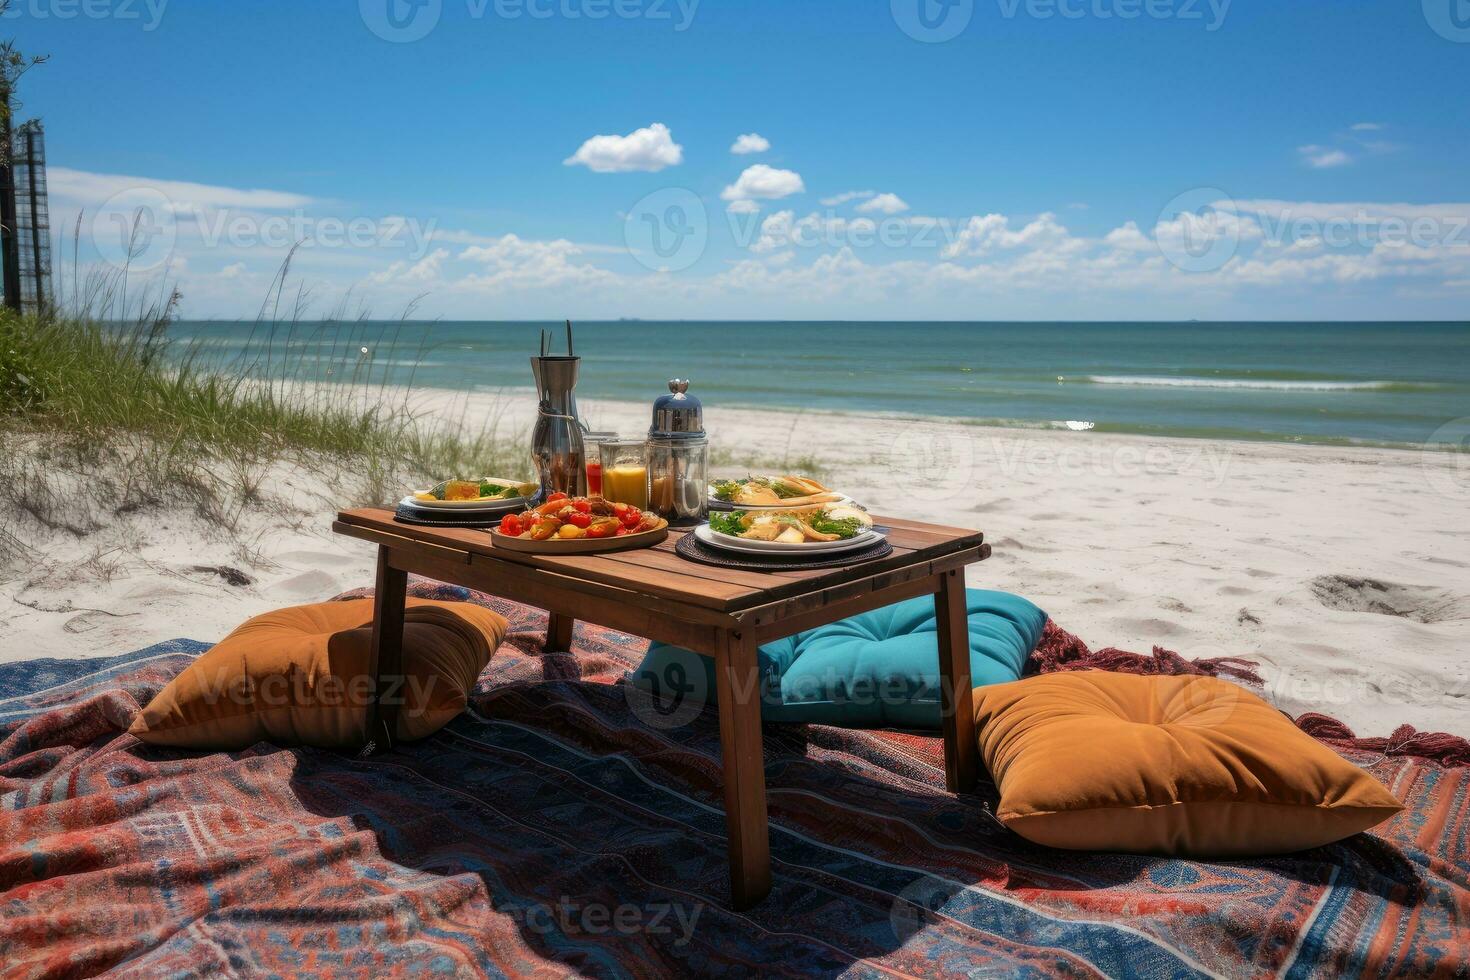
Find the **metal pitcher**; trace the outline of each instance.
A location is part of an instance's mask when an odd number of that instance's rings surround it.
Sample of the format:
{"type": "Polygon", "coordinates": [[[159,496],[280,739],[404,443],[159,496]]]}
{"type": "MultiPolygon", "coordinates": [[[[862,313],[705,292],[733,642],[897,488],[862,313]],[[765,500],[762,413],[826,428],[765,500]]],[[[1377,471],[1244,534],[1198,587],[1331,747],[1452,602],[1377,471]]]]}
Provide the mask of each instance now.
{"type": "Polygon", "coordinates": [[[650,507],[674,527],[687,527],[701,523],[707,516],[709,442],[703,426],[702,406],[699,399],[688,394],[689,380],[673,379],[668,382],[669,393],[659,397],[654,404],[652,422],[648,434],[650,465],[650,507]]]}
{"type": "Polygon", "coordinates": [[[538,417],[532,434],[532,455],[540,485],[540,500],[557,491],[573,496],[586,494],[585,448],[583,434],[587,427],[578,414],[574,393],[579,374],[580,357],[563,355],[534,357],[530,359],[538,396],[538,417]]]}

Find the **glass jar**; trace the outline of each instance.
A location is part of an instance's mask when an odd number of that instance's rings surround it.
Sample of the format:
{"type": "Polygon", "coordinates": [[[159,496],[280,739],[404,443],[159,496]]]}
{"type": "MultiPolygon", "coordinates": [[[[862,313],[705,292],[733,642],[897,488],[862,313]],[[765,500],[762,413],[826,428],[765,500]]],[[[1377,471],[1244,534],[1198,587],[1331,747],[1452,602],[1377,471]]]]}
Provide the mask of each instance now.
{"type": "Polygon", "coordinates": [[[611,439],[599,444],[603,496],[609,501],[628,504],[643,509],[647,509],[649,500],[649,462],[647,441],[642,439],[611,439]]]}
{"type": "Polygon", "coordinates": [[[602,462],[599,446],[604,442],[617,439],[617,433],[608,431],[592,431],[583,434],[585,450],[587,495],[592,496],[603,495],[602,462]]]}
{"type": "Polygon", "coordinates": [[[666,519],[673,526],[690,526],[702,522],[707,516],[708,500],[708,443],[705,438],[684,436],[675,438],[653,437],[649,438],[650,507],[657,515],[666,519]]]}
{"type": "Polygon", "coordinates": [[[708,441],[703,425],[702,405],[699,399],[688,394],[689,381],[674,378],[668,382],[669,393],[656,399],[648,438],[650,474],[650,503],[654,512],[674,526],[691,526],[705,520],[708,508],[708,441]]]}

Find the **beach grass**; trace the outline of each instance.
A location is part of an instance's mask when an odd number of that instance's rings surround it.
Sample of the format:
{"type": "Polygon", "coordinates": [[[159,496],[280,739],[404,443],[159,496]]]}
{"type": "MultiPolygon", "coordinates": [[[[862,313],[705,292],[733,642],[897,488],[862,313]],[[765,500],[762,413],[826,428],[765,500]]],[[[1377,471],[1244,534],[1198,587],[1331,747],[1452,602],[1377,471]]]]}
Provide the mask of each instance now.
{"type": "MultiPolygon", "coordinates": [[[[187,502],[213,524],[232,529],[245,509],[269,504],[264,490],[273,471],[290,466],[316,483],[315,494],[343,505],[383,503],[408,481],[441,475],[520,472],[526,458],[514,433],[497,431],[497,419],[429,418],[413,410],[410,390],[389,384],[361,342],[372,332],[372,349],[389,358],[393,349],[382,325],[353,321],[262,321],[246,355],[221,365],[197,344],[176,344],[167,336],[175,297],[145,301],[127,321],[73,312],[47,317],[0,315],[0,495],[12,523],[22,514],[51,530],[86,535],[117,515],[146,507],[187,502]],[[302,380],[319,374],[324,358],[336,383],[314,384],[302,380]]],[[[0,560],[25,548],[14,528],[0,527],[0,560]]]]}

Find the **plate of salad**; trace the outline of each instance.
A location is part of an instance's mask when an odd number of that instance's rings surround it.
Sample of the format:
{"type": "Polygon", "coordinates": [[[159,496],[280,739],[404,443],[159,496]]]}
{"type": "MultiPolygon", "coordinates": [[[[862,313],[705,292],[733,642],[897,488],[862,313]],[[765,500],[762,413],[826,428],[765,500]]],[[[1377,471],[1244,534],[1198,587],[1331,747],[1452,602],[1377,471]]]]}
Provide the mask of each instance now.
{"type": "Polygon", "coordinates": [[[712,505],[720,509],[758,510],[765,508],[793,508],[853,502],[849,496],[831,490],[811,477],[787,476],[749,476],[739,479],[712,481],[709,487],[709,497],[712,505]]]}
{"type": "Polygon", "coordinates": [[[404,504],[431,509],[460,510],[502,510],[522,504],[537,493],[538,484],[498,478],[448,480],[424,491],[416,491],[404,500],[404,504]]]}
{"type": "Polygon", "coordinates": [[[741,553],[802,553],[827,554],[870,546],[878,536],[867,513],[852,505],[839,503],[810,507],[779,510],[738,510],[727,513],[711,512],[708,523],[695,530],[698,539],[714,547],[741,553]]]}

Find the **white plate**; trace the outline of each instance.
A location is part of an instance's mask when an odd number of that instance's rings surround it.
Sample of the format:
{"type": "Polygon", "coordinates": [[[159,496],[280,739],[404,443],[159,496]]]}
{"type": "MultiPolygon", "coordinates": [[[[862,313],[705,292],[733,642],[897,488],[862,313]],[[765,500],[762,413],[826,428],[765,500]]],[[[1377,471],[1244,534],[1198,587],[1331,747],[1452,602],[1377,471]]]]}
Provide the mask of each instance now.
{"type": "Polygon", "coordinates": [[[772,505],[737,504],[717,498],[711,491],[709,495],[709,502],[718,509],[725,510],[740,510],[754,512],[804,509],[811,507],[839,506],[843,505],[858,506],[853,498],[844,494],[837,494],[837,499],[817,504],[801,504],[793,505],[784,503],[772,505]]]}
{"type": "Polygon", "coordinates": [[[427,509],[449,510],[470,513],[511,511],[525,509],[531,498],[522,497],[487,500],[458,501],[422,500],[411,494],[403,499],[402,504],[427,509]]]}
{"type": "Polygon", "coordinates": [[[724,550],[752,554],[827,554],[852,550],[870,546],[881,536],[875,530],[867,529],[852,538],[829,542],[808,542],[799,544],[782,542],[765,542],[731,536],[715,531],[707,524],[702,524],[695,529],[696,538],[707,544],[724,550]]]}

